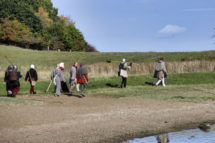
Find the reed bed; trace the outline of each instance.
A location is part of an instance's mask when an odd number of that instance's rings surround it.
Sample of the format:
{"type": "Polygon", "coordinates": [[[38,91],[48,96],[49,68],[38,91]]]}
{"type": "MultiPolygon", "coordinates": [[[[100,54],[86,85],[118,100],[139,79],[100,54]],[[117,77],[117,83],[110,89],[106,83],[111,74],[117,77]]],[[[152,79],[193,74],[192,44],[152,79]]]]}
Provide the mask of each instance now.
{"type": "MultiPolygon", "coordinates": [[[[206,61],[202,60],[204,61],[194,61],[174,62],[167,62],[165,63],[167,70],[169,74],[185,73],[200,72],[210,72],[215,71],[215,61],[206,61]]],[[[119,64],[115,63],[98,63],[96,64],[86,65],[85,68],[87,69],[90,78],[99,78],[103,77],[104,78],[113,76],[117,76],[119,68],[119,64]]],[[[128,70],[128,74],[131,75],[139,75],[150,74],[154,74],[155,67],[157,63],[153,62],[149,63],[140,63],[138,66],[134,64],[132,68],[128,70]]],[[[50,78],[50,74],[55,67],[47,66],[39,66],[35,65],[35,69],[37,70],[39,78],[39,80],[49,80],[50,78]]],[[[20,66],[19,69],[21,72],[24,77],[26,73],[29,69],[29,66],[20,66]]],[[[70,77],[69,73],[71,66],[70,68],[67,64],[64,71],[64,75],[67,80],[70,77]]],[[[1,70],[1,77],[4,77],[4,72],[5,71],[1,70]]]]}

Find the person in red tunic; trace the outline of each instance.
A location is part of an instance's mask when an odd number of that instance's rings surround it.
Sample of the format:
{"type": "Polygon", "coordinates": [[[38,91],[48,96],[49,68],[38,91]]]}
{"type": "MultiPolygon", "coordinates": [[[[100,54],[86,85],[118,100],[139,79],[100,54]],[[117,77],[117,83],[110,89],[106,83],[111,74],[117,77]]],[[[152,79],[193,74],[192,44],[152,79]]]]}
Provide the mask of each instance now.
{"type": "Polygon", "coordinates": [[[87,85],[89,82],[88,73],[86,69],[84,68],[84,64],[82,63],[81,62],[79,70],[77,72],[77,84],[78,82],[81,86],[81,96],[84,97],[85,97],[84,93],[87,89],[87,85]]]}

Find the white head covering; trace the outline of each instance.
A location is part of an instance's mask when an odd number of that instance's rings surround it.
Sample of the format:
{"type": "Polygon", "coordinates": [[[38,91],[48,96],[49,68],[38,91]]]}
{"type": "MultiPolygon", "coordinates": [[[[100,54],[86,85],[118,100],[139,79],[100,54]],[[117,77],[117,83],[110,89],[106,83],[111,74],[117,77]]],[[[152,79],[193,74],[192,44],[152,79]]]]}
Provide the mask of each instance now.
{"type": "Polygon", "coordinates": [[[59,64],[61,68],[62,66],[64,69],[64,63],[61,63],[59,64]]]}
{"type": "Polygon", "coordinates": [[[126,62],[126,59],[124,58],[123,57],[122,62],[126,62]]]}
{"type": "Polygon", "coordinates": [[[32,64],[30,67],[33,69],[36,67],[32,64]]]}

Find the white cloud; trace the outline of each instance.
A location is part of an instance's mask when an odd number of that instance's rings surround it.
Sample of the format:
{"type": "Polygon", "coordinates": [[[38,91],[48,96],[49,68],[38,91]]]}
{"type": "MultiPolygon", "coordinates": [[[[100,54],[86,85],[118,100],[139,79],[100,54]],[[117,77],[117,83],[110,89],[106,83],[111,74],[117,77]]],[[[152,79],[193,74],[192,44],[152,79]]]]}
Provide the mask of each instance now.
{"type": "Polygon", "coordinates": [[[186,9],[182,11],[211,11],[215,10],[215,8],[202,8],[200,9],[186,9]]]}
{"type": "Polygon", "coordinates": [[[177,34],[183,33],[186,32],[187,29],[184,27],[180,27],[176,25],[166,25],[163,29],[159,30],[157,34],[158,37],[171,37],[177,34]]]}

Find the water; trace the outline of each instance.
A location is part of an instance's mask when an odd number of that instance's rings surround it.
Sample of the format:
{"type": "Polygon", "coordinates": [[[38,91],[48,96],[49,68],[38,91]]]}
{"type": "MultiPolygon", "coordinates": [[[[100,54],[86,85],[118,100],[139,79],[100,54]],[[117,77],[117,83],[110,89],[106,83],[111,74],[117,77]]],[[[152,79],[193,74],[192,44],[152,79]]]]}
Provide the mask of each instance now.
{"type": "MultiPolygon", "coordinates": [[[[201,131],[200,129],[196,129],[186,130],[175,132],[164,134],[159,136],[161,140],[163,140],[164,141],[159,143],[163,143],[198,143],[215,143],[215,125],[213,125],[212,127],[211,125],[211,130],[209,132],[201,131]]],[[[158,143],[158,135],[154,136],[151,136],[142,138],[138,138],[131,140],[130,140],[126,142],[133,143],[158,143]]]]}

